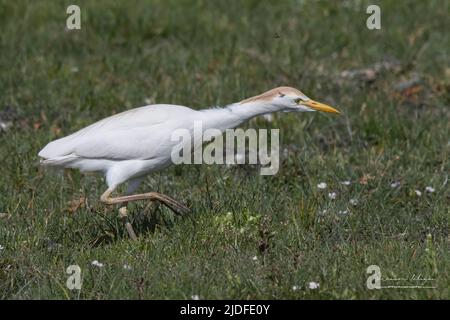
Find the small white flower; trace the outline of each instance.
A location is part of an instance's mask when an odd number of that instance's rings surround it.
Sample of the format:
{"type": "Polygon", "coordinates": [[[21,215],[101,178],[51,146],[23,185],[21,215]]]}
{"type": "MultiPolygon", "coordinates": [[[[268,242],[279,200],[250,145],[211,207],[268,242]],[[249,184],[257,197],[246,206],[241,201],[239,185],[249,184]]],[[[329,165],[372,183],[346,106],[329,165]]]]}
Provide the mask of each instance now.
{"type": "Polygon", "coordinates": [[[394,189],[399,187],[400,186],[400,182],[399,181],[396,181],[392,182],[390,186],[394,189]]]}
{"type": "Polygon", "coordinates": [[[8,121],[9,122],[0,121],[0,131],[6,131],[13,125],[12,122],[8,121]]]}
{"type": "Polygon", "coordinates": [[[5,247],[1,245],[0,246],[0,250],[3,250],[5,247]]]}
{"type": "Polygon", "coordinates": [[[330,192],[329,194],[328,192],[328,197],[333,200],[335,200],[337,196],[336,192],[330,192]]]}
{"type": "Polygon", "coordinates": [[[339,182],[343,185],[346,185],[347,186],[351,184],[351,181],[347,180],[339,182]]]}
{"type": "Polygon", "coordinates": [[[295,291],[299,290],[301,288],[299,286],[295,285],[293,287],[292,285],[292,290],[295,291]]]}
{"type": "Polygon", "coordinates": [[[420,197],[422,194],[423,193],[419,190],[415,190],[415,194],[420,197]]]}
{"type": "Polygon", "coordinates": [[[199,300],[200,299],[199,295],[192,295],[191,298],[193,300],[199,300]]]}
{"type": "Polygon", "coordinates": [[[349,213],[349,211],[347,210],[341,210],[337,213],[340,215],[348,215],[349,213]]]}
{"type": "Polygon", "coordinates": [[[309,282],[308,287],[310,287],[308,288],[312,290],[317,289],[320,287],[320,284],[316,282],[309,282]]]}
{"type": "Polygon", "coordinates": [[[327,188],[327,184],[324,182],[320,182],[317,186],[317,188],[322,189],[326,189],[327,188]]]}
{"type": "Polygon", "coordinates": [[[425,189],[426,192],[431,193],[435,192],[435,189],[433,187],[429,186],[428,185],[425,189]]]}
{"type": "Polygon", "coordinates": [[[124,270],[132,270],[132,267],[130,265],[126,264],[124,264],[123,267],[124,270]]]}
{"type": "Polygon", "coordinates": [[[359,202],[358,201],[357,199],[353,198],[349,200],[349,203],[353,206],[357,206],[359,202]]]}
{"type": "Polygon", "coordinates": [[[97,260],[95,260],[91,262],[92,265],[97,267],[101,268],[105,265],[97,260]]]}
{"type": "Polygon", "coordinates": [[[253,261],[257,261],[258,259],[258,257],[257,256],[253,256],[252,259],[253,261]]]}

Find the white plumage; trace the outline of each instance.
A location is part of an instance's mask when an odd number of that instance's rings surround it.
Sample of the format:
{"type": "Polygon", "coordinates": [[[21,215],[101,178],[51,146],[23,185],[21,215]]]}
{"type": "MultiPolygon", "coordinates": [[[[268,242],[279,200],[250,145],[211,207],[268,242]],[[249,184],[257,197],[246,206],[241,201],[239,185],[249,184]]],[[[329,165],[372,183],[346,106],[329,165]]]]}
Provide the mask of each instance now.
{"type": "Polygon", "coordinates": [[[150,105],[126,111],[101,120],[68,136],[51,142],[39,152],[43,165],[79,169],[83,171],[99,171],[105,174],[109,189],[101,197],[102,201],[111,204],[144,199],[157,200],[163,202],[176,211],[182,211],[186,208],[166,196],[154,193],[139,195],[111,198],[110,195],[119,184],[129,181],[128,193],[134,192],[142,178],[147,174],[164,168],[172,164],[171,159],[171,152],[179,142],[171,140],[172,132],[177,129],[186,129],[192,132],[195,121],[201,121],[203,130],[214,128],[223,131],[228,128],[233,128],[253,117],[278,111],[312,111],[319,110],[329,112],[338,112],[337,110],[312,100],[296,89],[287,87],[279,87],[262,94],[222,108],[215,108],[197,111],[184,106],[164,104],[150,105]]]}
{"type": "Polygon", "coordinates": [[[182,128],[200,117],[200,112],[183,106],[167,105],[151,105],[123,112],[104,119],[66,137],[53,141],[40,151],[39,156],[44,159],[42,163],[47,165],[81,169],[82,172],[97,171],[105,172],[109,188],[113,187],[126,181],[131,178],[139,177],[150,171],[163,168],[170,164],[170,151],[175,142],[170,141],[170,132],[178,128],[182,128]]]}

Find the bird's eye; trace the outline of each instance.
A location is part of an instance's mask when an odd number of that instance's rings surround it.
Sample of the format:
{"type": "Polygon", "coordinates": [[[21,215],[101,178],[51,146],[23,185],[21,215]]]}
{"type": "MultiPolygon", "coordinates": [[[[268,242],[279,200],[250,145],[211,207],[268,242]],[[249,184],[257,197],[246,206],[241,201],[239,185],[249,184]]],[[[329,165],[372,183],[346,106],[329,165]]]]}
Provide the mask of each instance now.
{"type": "Polygon", "coordinates": [[[300,98],[298,98],[293,101],[297,104],[300,104],[303,100],[300,98]]]}

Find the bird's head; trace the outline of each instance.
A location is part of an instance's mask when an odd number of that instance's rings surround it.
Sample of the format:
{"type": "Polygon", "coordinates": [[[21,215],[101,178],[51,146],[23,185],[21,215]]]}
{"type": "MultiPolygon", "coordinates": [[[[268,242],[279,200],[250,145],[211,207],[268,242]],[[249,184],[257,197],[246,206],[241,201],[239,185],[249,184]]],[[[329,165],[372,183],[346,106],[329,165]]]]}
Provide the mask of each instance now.
{"type": "Polygon", "coordinates": [[[278,87],[257,96],[249,98],[240,102],[241,104],[252,103],[260,103],[269,104],[279,108],[280,111],[293,112],[320,111],[339,114],[340,112],[334,108],[325,104],[312,100],[300,91],[291,87],[278,87]]]}

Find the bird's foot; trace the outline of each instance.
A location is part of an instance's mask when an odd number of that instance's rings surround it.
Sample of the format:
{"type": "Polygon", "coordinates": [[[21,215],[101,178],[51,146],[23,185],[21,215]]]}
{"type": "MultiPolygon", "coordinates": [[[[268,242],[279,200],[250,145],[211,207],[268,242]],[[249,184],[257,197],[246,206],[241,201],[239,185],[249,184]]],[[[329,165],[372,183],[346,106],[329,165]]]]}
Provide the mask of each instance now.
{"type": "Polygon", "coordinates": [[[119,217],[124,221],[126,229],[129,235],[132,240],[136,240],[138,239],[131,224],[128,220],[128,211],[126,206],[119,208],[119,217]]]}
{"type": "Polygon", "coordinates": [[[165,195],[160,193],[152,192],[141,194],[130,195],[118,197],[110,197],[111,193],[114,189],[108,189],[103,193],[101,197],[101,201],[109,205],[130,202],[134,201],[143,200],[157,201],[165,205],[171,209],[175,213],[180,215],[189,213],[190,209],[184,205],[165,195]]]}
{"type": "Polygon", "coordinates": [[[119,218],[123,219],[128,217],[128,212],[127,207],[122,207],[120,208],[119,209],[119,218]]]}
{"type": "Polygon", "coordinates": [[[186,206],[171,198],[170,197],[163,194],[157,194],[157,196],[155,196],[156,200],[160,202],[165,205],[175,213],[181,215],[187,214],[191,212],[191,210],[186,206]]]}

